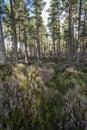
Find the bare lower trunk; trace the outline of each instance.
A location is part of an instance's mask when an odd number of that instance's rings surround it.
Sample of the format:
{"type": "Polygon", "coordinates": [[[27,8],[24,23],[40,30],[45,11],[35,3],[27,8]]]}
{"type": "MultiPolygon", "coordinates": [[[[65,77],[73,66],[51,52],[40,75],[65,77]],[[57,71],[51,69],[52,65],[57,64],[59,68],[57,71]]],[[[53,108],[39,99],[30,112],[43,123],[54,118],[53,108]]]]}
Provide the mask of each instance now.
{"type": "Polygon", "coordinates": [[[25,60],[26,64],[28,61],[28,57],[27,46],[27,42],[26,29],[26,25],[24,28],[24,40],[25,52],[25,60]]]}
{"type": "Polygon", "coordinates": [[[38,9],[36,5],[36,31],[37,35],[36,33],[37,39],[36,38],[37,44],[37,57],[39,60],[40,56],[40,42],[39,29],[39,21],[38,17],[39,19],[38,9]]]}
{"type": "MultiPolygon", "coordinates": [[[[36,26],[37,30],[36,28],[37,32],[37,57],[39,60],[40,56],[40,46],[39,33],[39,27],[37,22],[37,28],[36,26]]],[[[37,20],[36,19],[36,21],[37,21],[37,20]]]]}
{"type": "Polygon", "coordinates": [[[13,59],[14,57],[14,62],[16,62],[17,64],[18,60],[17,49],[17,40],[16,29],[16,25],[14,15],[13,5],[12,0],[10,0],[11,14],[11,21],[12,19],[11,24],[12,31],[13,45],[13,55],[14,53],[13,59]]]}
{"type": "Polygon", "coordinates": [[[4,43],[3,34],[2,24],[1,15],[0,18],[0,63],[2,64],[6,63],[6,56],[4,43]]]}
{"type": "Polygon", "coordinates": [[[71,52],[72,50],[71,51],[72,42],[71,29],[71,25],[72,13],[72,7],[70,1],[70,0],[69,1],[69,21],[68,34],[68,62],[71,62],[71,52]]]}
{"type": "Polygon", "coordinates": [[[56,54],[55,47],[55,35],[53,31],[53,49],[54,53],[53,51],[55,57],[56,54]]]}
{"type": "Polygon", "coordinates": [[[86,9],[85,12],[84,18],[83,31],[83,38],[82,43],[83,41],[82,52],[82,60],[85,60],[86,56],[86,44],[84,43],[86,43],[85,39],[85,35],[86,31],[85,33],[86,29],[85,31],[86,20],[85,22],[86,14],[86,9]]]}
{"type": "Polygon", "coordinates": [[[80,42],[80,30],[81,18],[81,10],[82,4],[82,0],[80,0],[79,7],[79,15],[78,28],[78,44],[77,57],[77,62],[79,65],[80,57],[80,45],[81,47],[80,42]]]}
{"type": "Polygon", "coordinates": [[[60,6],[57,2],[58,12],[58,18],[57,16],[58,24],[58,31],[59,35],[58,33],[58,39],[57,50],[57,54],[59,57],[60,59],[60,50],[61,52],[60,45],[60,38],[61,40],[60,35],[60,13],[59,6],[60,6]]]}

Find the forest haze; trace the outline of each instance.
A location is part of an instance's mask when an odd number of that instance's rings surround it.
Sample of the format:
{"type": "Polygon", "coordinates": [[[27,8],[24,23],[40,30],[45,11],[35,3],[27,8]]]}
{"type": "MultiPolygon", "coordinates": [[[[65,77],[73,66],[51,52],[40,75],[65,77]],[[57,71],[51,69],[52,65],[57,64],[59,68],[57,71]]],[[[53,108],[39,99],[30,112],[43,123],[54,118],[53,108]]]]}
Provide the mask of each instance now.
{"type": "Polygon", "coordinates": [[[87,0],[50,0],[49,8],[45,9],[47,2],[43,0],[0,0],[0,130],[87,130],[87,0]],[[48,13],[47,26],[44,21],[45,17],[48,13]],[[44,17],[42,14],[44,10],[44,17]]]}

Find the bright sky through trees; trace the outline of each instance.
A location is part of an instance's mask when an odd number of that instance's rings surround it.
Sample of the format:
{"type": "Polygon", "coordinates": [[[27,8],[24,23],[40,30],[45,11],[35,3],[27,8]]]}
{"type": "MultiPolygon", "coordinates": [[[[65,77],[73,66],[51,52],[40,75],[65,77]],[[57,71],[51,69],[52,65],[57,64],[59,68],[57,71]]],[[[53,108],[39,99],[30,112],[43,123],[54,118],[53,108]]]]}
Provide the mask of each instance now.
{"type": "Polygon", "coordinates": [[[49,15],[47,11],[47,10],[50,6],[50,0],[45,0],[43,1],[47,3],[46,4],[42,13],[43,20],[45,24],[46,26],[47,24],[47,19],[49,15]]]}

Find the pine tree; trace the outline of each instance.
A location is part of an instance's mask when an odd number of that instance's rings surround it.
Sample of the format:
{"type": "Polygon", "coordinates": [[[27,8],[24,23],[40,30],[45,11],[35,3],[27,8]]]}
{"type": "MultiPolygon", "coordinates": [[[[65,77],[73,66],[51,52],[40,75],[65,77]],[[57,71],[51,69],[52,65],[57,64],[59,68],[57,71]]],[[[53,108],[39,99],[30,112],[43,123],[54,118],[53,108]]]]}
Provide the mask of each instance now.
{"type": "Polygon", "coordinates": [[[0,63],[2,64],[6,63],[6,57],[5,50],[4,41],[3,34],[2,21],[2,16],[3,12],[2,5],[2,1],[0,1],[0,6],[1,4],[0,9],[0,63]]]}
{"type": "Polygon", "coordinates": [[[13,50],[14,62],[16,62],[17,64],[18,60],[17,47],[17,38],[16,29],[16,25],[15,14],[13,5],[15,5],[14,1],[10,0],[10,4],[11,14],[11,26],[12,32],[13,46],[13,50]]]}
{"type": "Polygon", "coordinates": [[[57,55],[58,55],[61,56],[59,55],[61,50],[60,47],[60,43],[61,39],[60,34],[61,36],[60,31],[60,22],[61,8],[60,9],[61,5],[61,2],[57,0],[53,1],[53,0],[51,2],[49,16],[50,16],[48,20],[49,20],[49,24],[48,24],[51,34],[53,42],[53,50],[54,56],[57,55]]]}
{"type": "Polygon", "coordinates": [[[78,44],[77,57],[77,62],[79,65],[80,57],[80,45],[81,47],[80,38],[80,33],[81,21],[81,12],[82,4],[82,0],[80,0],[79,5],[79,12],[78,25],[78,44]]]}
{"type": "Polygon", "coordinates": [[[39,60],[40,56],[40,52],[41,54],[40,49],[40,41],[41,43],[40,38],[40,29],[42,21],[42,16],[41,16],[44,3],[43,4],[43,0],[34,0],[33,4],[34,10],[33,11],[34,17],[36,21],[36,34],[37,48],[37,56],[39,60]]]}

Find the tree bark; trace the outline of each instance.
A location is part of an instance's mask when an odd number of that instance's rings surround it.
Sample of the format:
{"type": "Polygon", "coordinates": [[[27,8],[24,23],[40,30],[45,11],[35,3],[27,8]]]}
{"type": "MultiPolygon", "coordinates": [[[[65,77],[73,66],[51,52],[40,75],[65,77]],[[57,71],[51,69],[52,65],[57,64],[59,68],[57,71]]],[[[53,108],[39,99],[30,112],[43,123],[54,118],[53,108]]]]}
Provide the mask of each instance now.
{"type": "Polygon", "coordinates": [[[24,40],[25,52],[25,61],[27,64],[28,60],[28,55],[27,46],[27,42],[26,29],[26,25],[24,25],[24,40]]]}
{"type": "Polygon", "coordinates": [[[54,57],[56,55],[55,46],[55,35],[53,30],[53,51],[54,57]]]}
{"type": "Polygon", "coordinates": [[[69,3],[69,21],[68,34],[68,61],[70,64],[71,60],[71,50],[72,52],[71,48],[72,44],[71,46],[72,42],[72,38],[71,31],[71,27],[72,15],[72,6],[70,0],[68,1],[69,3]]]}
{"type": "Polygon", "coordinates": [[[11,24],[12,31],[13,45],[13,50],[14,58],[14,62],[17,63],[18,61],[17,47],[17,40],[16,29],[16,25],[14,15],[13,5],[12,0],[10,0],[10,4],[11,12],[11,21],[12,19],[11,24]]]}
{"type": "Polygon", "coordinates": [[[82,50],[82,60],[85,60],[86,56],[86,48],[85,39],[85,35],[86,29],[85,31],[86,23],[85,19],[86,17],[86,9],[85,12],[84,17],[83,30],[83,34],[82,43],[83,41],[82,50]]]}
{"type": "Polygon", "coordinates": [[[6,62],[6,53],[4,43],[3,34],[2,23],[2,19],[0,14],[0,64],[5,64],[6,62]]]}
{"type": "Polygon", "coordinates": [[[79,65],[80,57],[80,45],[81,47],[80,42],[80,31],[81,19],[81,10],[82,4],[82,0],[80,0],[79,7],[79,13],[78,26],[78,42],[77,55],[77,62],[79,65]]]}
{"type": "Polygon", "coordinates": [[[37,35],[36,33],[37,39],[36,38],[37,44],[37,57],[39,60],[40,56],[40,43],[39,30],[39,21],[38,16],[39,18],[38,13],[38,9],[36,5],[36,31],[37,35]]]}
{"type": "Polygon", "coordinates": [[[60,16],[59,12],[60,14],[59,8],[59,4],[57,3],[58,10],[58,14],[57,18],[58,22],[58,39],[57,50],[57,54],[59,57],[60,59],[60,50],[61,52],[60,45],[60,16]]]}

